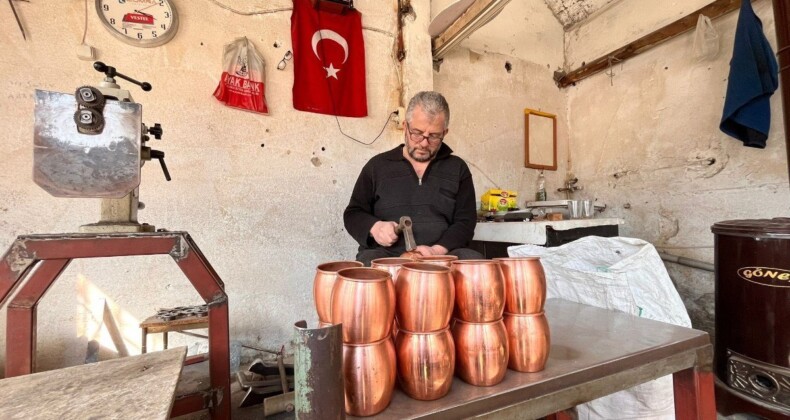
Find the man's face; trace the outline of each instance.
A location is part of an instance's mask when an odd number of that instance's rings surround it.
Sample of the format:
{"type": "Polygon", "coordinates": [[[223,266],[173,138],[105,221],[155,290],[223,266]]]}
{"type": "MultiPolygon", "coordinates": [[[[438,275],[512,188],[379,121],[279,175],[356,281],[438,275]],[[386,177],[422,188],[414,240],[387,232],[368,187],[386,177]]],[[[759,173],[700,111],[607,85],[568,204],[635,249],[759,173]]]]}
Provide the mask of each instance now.
{"type": "Polygon", "coordinates": [[[427,162],[433,159],[441,146],[442,141],[448,130],[445,127],[445,114],[440,114],[432,118],[424,112],[420,106],[417,106],[413,109],[411,121],[405,122],[405,143],[406,149],[410,157],[418,162],[427,162]]]}

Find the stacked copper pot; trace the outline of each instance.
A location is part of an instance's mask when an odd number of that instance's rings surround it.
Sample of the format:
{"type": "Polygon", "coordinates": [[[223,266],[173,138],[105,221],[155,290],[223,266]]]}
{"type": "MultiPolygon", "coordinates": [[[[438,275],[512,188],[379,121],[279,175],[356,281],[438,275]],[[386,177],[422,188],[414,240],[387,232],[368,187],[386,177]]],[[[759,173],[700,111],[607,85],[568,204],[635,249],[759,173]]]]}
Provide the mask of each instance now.
{"type": "Polygon", "coordinates": [[[546,285],[545,274],[539,257],[501,258],[495,259],[501,266],[504,277],[506,294],[505,304],[504,323],[507,333],[507,339],[510,351],[508,365],[510,369],[522,372],[535,372],[543,370],[548,358],[550,343],[550,335],[549,326],[543,310],[546,297],[546,285]]]}
{"type": "MultiPolygon", "coordinates": [[[[329,316],[332,324],[342,324],[343,342],[343,366],[345,397],[345,410],[351,416],[371,416],[384,410],[390,403],[396,379],[396,362],[394,346],[390,337],[395,311],[395,293],[391,275],[387,272],[379,269],[359,267],[359,263],[352,267],[337,270],[331,293],[329,316]]],[[[316,294],[316,306],[321,317],[320,307],[326,303],[325,296],[316,294]]],[[[322,289],[314,286],[314,290],[322,289]]]]}
{"type": "Polygon", "coordinates": [[[455,317],[452,329],[457,351],[457,376],[465,382],[478,386],[491,386],[503,381],[507,368],[508,360],[508,344],[505,327],[502,319],[505,301],[505,285],[503,272],[499,264],[492,260],[463,260],[452,262],[452,271],[456,292],[456,300],[455,317]]]}
{"type": "Polygon", "coordinates": [[[445,396],[450,390],[455,367],[455,346],[449,327],[455,300],[453,280],[449,268],[438,265],[419,262],[402,264],[395,281],[396,301],[396,317],[399,330],[395,339],[399,382],[403,391],[412,398],[420,400],[434,400],[445,396]]]}

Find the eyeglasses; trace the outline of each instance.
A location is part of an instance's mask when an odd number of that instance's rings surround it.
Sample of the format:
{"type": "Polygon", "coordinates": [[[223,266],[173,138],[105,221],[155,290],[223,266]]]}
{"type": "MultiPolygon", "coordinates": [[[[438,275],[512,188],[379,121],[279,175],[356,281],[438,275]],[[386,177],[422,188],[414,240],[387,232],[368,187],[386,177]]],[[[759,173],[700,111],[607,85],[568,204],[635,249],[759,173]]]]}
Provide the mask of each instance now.
{"type": "Polygon", "coordinates": [[[411,130],[411,129],[408,123],[406,123],[407,131],[408,129],[410,139],[415,143],[419,143],[426,139],[431,144],[435,145],[439,143],[443,140],[443,134],[434,133],[426,135],[422,132],[418,130],[411,130]]]}
{"type": "Polygon", "coordinates": [[[278,63],[277,68],[279,70],[284,70],[286,67],[287,63],[293,56],[292,52],[289,49],[285,54],[282,60],[278,63]]]}

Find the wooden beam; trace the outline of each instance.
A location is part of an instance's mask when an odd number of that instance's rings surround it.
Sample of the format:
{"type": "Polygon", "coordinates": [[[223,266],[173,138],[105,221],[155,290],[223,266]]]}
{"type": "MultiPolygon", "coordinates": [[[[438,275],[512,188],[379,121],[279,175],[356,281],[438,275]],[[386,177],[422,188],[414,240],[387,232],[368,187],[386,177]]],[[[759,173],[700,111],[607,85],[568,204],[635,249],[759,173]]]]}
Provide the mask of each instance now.
{"type": "Polygon", "coordinates": [[[566,87],[608,68],[609,67],[610,57],[621,62],[640,54],[646,51],[696,27],[698,16],[702,14],[712,19],[722,16],[739,8],[742,0],[717,0],[704,7],[680,19],[636,40],[589,63],[585,63],[579,68],[556,80],[560,87],[566,87]]]}
{"type": "Polygon", "coordinates": [[[469,30],[483,14],[489,13],[492,7],[496,7],[498,3],[508,3],[510,0],[475,0],[462,15],[457,18],[451,25],[440,34],[432,40],[432,48],[434,57],[439,58],[445,54],[448,49],[470,35],[473,32],[469,30]]]}

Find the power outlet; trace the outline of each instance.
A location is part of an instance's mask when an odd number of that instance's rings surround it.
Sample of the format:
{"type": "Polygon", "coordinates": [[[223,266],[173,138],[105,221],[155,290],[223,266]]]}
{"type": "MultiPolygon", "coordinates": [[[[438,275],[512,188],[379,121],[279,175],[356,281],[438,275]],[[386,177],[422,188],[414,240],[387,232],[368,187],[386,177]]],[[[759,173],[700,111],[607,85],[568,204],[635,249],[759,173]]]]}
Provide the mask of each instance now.
{"type": "Polygon", "coordinates": [[[82,60],[91,61],[95,59],[96,55],[96,50],[91,46],[82,44],[77,47],[77,54],[78,58],[82,60]]]}
{"type": "Polygon", "coordinates": [[[396,111],[395,112],[395,116],[393,120],[396,124],[398,129],[401,130],[403,129],[403,123],[405,120],[406,109],[403,107],[398,107],[396,111]]]}

